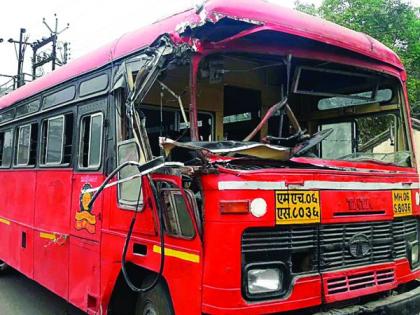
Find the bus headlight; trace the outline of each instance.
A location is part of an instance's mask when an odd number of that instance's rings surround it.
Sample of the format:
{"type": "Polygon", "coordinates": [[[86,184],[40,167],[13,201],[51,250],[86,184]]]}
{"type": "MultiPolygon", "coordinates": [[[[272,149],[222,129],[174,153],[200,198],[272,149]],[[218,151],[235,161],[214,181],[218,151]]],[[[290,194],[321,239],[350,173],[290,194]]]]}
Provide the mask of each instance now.
{"type": "Polygon", "coordinates": [[[417,241],[415,241],[410,243],[410,251],[411,265],[412,267],[416,266],[419,262],[419,245],[417,241]]]}
{"type": "Polygon", "coordinates": [[[252,269],[248,270],[247,277],[248,292],[251,294],[261,294],[282,291],[283,273],[279,268],[269,268],[265,269],[252,269]]]}

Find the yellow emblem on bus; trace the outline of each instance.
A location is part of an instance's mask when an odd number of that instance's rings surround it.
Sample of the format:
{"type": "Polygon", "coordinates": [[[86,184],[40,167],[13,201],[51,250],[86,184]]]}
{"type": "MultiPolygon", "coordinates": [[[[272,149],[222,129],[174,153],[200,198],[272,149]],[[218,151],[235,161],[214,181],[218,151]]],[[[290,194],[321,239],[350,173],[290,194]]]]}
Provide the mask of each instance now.
{"type": "Polygon", "coordinates": [[[80,210],[76,212],[75,218],[76,222],[75,226],[76,230],[85,230],[91,234],[96,233],[96,217],[89,208],[89,204],[93,197],[93,193],[88,190],[92,188],[90,184],[85,184],[82,189],[80,200],[80,210]]]}
{"type": "Polygon", "coordinates": [[[276,191],[275,195],[276,201],[276,225],[293,224],[301,224],[320,223],[320,204],[319,191],[297,191],[276,191]]]}

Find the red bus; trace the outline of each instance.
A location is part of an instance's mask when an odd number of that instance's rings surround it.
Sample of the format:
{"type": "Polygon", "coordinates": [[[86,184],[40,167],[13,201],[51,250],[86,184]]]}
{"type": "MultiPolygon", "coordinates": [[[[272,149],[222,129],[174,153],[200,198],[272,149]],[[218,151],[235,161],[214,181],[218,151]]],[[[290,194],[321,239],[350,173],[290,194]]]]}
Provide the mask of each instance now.
{"type": "Polygon", "coordinates": [[[416,163],[403,64],[393,52],[371,37],[310,16],[261,1],[228,1],[214,0],[125,35],[112,43],[0,98],[0,271],[10,266],[90,314],[311,314],[414,313],[420,310],[419,218],[420,214],[419,178],[416,163]]]}

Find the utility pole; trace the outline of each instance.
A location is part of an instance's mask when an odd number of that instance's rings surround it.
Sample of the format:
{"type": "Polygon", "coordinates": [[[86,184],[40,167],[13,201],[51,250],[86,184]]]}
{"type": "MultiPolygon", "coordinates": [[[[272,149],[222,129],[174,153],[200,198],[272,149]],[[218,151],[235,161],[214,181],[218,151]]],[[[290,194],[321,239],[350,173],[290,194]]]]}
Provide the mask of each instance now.
{"type": "MultiPolygon", "coordinates": [[[[16,76],[6,75],[0,75],[1,77],[11,79],[6,84],[13,83],[13,89],[21,87],[25,84],[25,78],[24,67],[25,53],[28,45],[31,47],[33,52],[32,57],[32,80],[35,80],[37,77],[36,73],[38,68],[50,62],[52,70],[55,70],[56,66],[60,66],[68,62],[70,51],[70,44],[58,42],[58,36],[63,32],[69,28],[69,23],[61,30],[58,29],[58,19],[56,14],[54,14],[55,20],[55,24],[53,28],[49,26],[49,25],[43,17],[43,23],[50,32],[50,36],[34,42],[32,43],[28,43],[29,38],[26,34],[26,29],[21,27],[20,32],[19,41],[11,38],[7,41],[15,45],[16,56],[18,61],[17,74],[16,76]],[[49,44],[53,45],[50,53],[42,50],[39,55],[39,50],[49,44]],[[63,49],[61,56],[58,56],[57,51],[63,49]]],[[[0,86],[0,93],[4,88],[5,84],[1,85],[0,86]]],[[[0,38],[0,43],[2,43],[4,39],[0,38]]]]}
{"type": "MultiPolygon", "coordinates": [[[[59,31],[58,28],[58,19],[56,14],[54,14],[55,20],[55,24],[53,28],[49,26],[44,17],[43,20],[43,24],[46,26],[50,33],[50,35],[48,38],[44,38],[33,43],[31,46],[33,50],[32,65],[32,79],[35,80],[36,78],[36,70],[40,67],[47,63],[52,62],[52,70],[55,70],[56,65],[61,65],[66,62],[58,60],[57,55],[57,46],[58,36],[63,32],[69,28],[69,22],[63,29],[59,31]],[[39,49],[51,43],[52,45],[52,50],[51,54],[43,57],[39,57],[37,53],[39,49]]],[[[65,46],[65,55],[67,58],[67,46],[65,46]]]]}
{"type": "Polygon", "coordinates": [[[15,48],[17,43],[18,47],[17,56],[18,61],[17,76],[17,87],[22,87],[25,83],[23,69],[25,53],[27,45],[28,36],[25,37],[26,29],[21,27],[20,32],[19,41],[17,41],[12,38],[10,38],[7,42],[15,44],[15,48]]]}

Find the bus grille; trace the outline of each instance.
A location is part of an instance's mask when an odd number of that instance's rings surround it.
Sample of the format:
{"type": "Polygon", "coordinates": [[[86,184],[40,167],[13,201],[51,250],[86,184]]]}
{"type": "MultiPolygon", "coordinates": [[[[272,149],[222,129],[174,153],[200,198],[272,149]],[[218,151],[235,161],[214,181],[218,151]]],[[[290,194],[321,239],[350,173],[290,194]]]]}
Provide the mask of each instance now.
{"type": "Polygon", "coordinates": [[[386,269],[384,270],[379,270],[360,273],[352,275],[348,275],[332,278],[327,280],[327,290],[326,294],[329,295],[341,294],[364,289],[374,286],[389,284],[394,284],[395,278],[394,269],[386,269]]]}
{"type": "Polygon", "coordinates": [[[244,264],[259,262],[282,261],[291,267],[291,273],[294,262],[309,257],[313,267],[305,271],[325,271],[386,262],[390,262],[396,259],[407,257],[407,241],[417,240],[418,220],[410,217],[387,222],[369,222],[342,224],[308,225],[304,226],[281,226],[270,228],[250,228],[244,231],[242,238],[242,251],[244,264]],[[349,250],[349,241],[361,234],[370,241],[370,252],[362,257],[353,257],[349,250]]]}
{"type": "Polygon", "coordinates": [[[388,262],[400,258],[407,257],[407,240],[415,240],[417,236],[417,220],[414,218],[406,218],[406,219],[387,222],[383,222],[340,224],[324,225],[320,226],[320,270],[329,270],[379,263],[388,262]],[[356,257],[352,256],[349,250],[349,244],[352,238],[358,235],[365,235],[370,241],[371,250],[369,254],[362,257],[356,257]]]}

